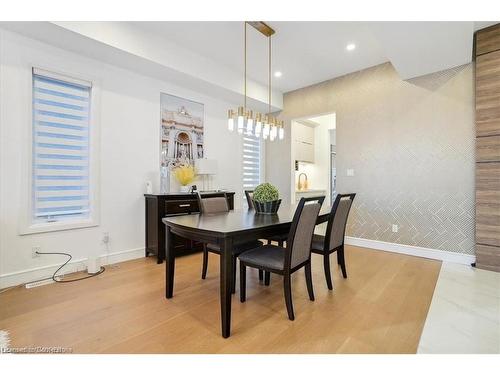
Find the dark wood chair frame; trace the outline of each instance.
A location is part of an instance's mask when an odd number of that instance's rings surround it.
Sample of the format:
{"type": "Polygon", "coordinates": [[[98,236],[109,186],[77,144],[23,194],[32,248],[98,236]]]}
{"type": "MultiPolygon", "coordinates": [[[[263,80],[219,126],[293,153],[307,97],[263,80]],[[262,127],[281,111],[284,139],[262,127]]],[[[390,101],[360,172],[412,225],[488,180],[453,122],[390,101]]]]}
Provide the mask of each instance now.
{"type": "MultiPolygon", "coordinates": [[[[208,248],[206,243],[203,243],[203,252],[202,275],[202,279],[206,279],[207,272],[208,268],[208,253],[211,252],[220,255],[220,251],[208,248]]],[[[238,254],[233,254],[232,260],[233,266],[232,290],[232,293],[235,293],[236,275],[236,259],[238,254]]],[[[198,191],[197,195],[198,203],[200,211],[200,214],[203,214],[203,206],[201,194],[198,191]]],[[[227,200],[227,194],[224,192],[220,192],[222,193],[216,195],[212,195],[206,199],[219,197],[223,197],[227,200]]],[[[229,205],[227,202],[228,212],[229,210],[229,205]]]]}
{"type": "MultiPolygon", "coordinates": [[[[267,239],[267,244],[269,245],[273,241],[278,242],[279,246],[283,247],[286,240],[288,236],[288,232],[283,234],[279,234],[271,237],[267,239]]],[[[265,272],[265,277],[264,275],[264,271],[260,270],[259,271],[259,279],[260,281],[264,280],[264,285],[269,286],[270,284],[270,272],[265,272]]],[[[250,198],[250,194],[254,192],[253,190],[244,190],[245,194],[247,201],[247,202],[249,209],[255,209],[254,204],[251,197],[250,198]]]]}
{"type": "MultiPolygon", "coordinates": [[[[264,267],[256,267],[240,260],[240,302],[246,302],[246,267],[257,268],[263,271],[271,273],[275,273],[283,276],[285,302],[289,319],[293,321],[294,319],[294,315],[291,288],[291,275],[304,266],[305,270],[306,283],[310,301],[314,301],[314,296],[312,280],[311,263],[311,253],[306,261],[292,268],[291,265],[293,244],[298,224],[304,205],[308,202],[314,201],[318,202],[321,206],[325,198],[324,196],[319,197],[301,198],[298,206],[295,212],[288,238],[286,242],[287,246],[284,250],[286,252],[285,259],[284,269],[282,270],[264,267]]],[[[312,241],[312,234],[311,236],[311,243],[312,241]]]]}
{"type": "Polygon", "coordinates": [[[345,261],[344,248],[345,232],[347,224],[347,219],[355,197],[355,192],[350,194],[337,194],[328,219],[324,242],[322,251],[319,251],[312,249],[312,253],[323,255],[324,270],[327,286],[329,290],[333,290],[330,267],[330,254],[337,252],[337,262],[341,269],[343,278],[347,278],[347,274],[345,261]],[[331,236],[336,212],[342,198],[349,198],[351,201],[351,205],[347,214],[346,222],[344,226],[341,245],[333,249],[329,249],[331,236]]]}

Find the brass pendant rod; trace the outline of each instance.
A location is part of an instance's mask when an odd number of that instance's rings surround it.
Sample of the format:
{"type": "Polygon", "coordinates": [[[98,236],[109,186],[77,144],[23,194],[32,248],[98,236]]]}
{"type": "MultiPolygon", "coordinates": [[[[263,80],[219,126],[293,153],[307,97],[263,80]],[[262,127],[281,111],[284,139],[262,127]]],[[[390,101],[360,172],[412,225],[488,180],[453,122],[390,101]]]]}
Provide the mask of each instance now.
{"type": "Polygon", "coordinates": [[[246,113],[247,103],[247,22],[244,22],[244,107],[246,113]]]}
{"type": "Polygon", "coordinates": [[[271,88],[272,80],[271,76],[272,58],[272,44],[271,40],[272,36],[271,35],[268,37],[269,41],[269,69],[268,73],[269,77],[268,76],[269,84],[269,107],[268,111],[269,117],[271,114],[271,105],[272,93],[271,88]]]}
{"type": "Polygon", "coordinates": [[[268,37],[274,34],[275,30],[273,29],[268,25],[264,22],[260,21],[248,21],[247,23],[265,36],[268,37]]]}

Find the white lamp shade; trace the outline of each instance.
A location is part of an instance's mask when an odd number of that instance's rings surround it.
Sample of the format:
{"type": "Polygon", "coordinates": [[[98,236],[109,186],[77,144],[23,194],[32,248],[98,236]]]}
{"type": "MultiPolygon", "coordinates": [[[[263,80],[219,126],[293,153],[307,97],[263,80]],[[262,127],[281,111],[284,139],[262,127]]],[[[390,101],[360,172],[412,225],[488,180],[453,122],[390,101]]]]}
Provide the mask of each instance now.
{"type": "Polygon", "coordinates": [[[197,174],[202,175],[213,175],[217,174],[217,160],[209,159],[197,159],[195,163],[196,171],[197,174]]]}

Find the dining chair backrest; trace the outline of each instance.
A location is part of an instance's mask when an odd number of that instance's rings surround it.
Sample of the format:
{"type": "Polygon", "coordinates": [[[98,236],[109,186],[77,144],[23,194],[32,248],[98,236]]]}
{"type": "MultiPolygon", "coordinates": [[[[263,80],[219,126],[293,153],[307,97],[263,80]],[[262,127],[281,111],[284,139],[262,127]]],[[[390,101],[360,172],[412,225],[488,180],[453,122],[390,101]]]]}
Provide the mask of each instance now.
{"type": "Polygon", "coordinates": [[[198,200],[200,212],[203,214],[213,214],[220,213],[229,212],[229,207],[226,193],[221,193],[217,196],[213,196],[203,197],[198,192],[198,200]]]}
{"type": "Polygon", "coordinates": [[[311,253],[311,244],[319,212],[320,212],[321,206],[325,198],[324,196],[317,197],[301,198],[295,213],[287,241],[287,252],[285,264],[285,269],[292,269],[295,267],[300,265],[310,259],[311,253]]]}
{"type": "Polygon", "coordinates": [[[250,209],[255,209],[255,206],[253,201],[253,197],[254,191],[252,190],[244,190],[247,201],[248,207],[250,209]]]}
{"type": "Polygon", "coordinates": [[[338,194],[335,200],[330,213],[327,226],[324,245],[326,250],[333,250],[344,244],[344,240],[347,221],[352,204],[356,194],[352,193],[350,194],[338,194]]]}

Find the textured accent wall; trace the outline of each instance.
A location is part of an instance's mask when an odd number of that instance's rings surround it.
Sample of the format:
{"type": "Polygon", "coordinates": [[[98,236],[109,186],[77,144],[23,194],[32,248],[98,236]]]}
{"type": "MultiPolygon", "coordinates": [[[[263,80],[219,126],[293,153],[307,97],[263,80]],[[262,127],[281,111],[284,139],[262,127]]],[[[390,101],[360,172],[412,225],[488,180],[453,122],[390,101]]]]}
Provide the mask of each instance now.
{"type": "MultiPolygon", "coordinates": [[[[474,196],[475,144],[473,102],[473,72],[471,64],[407,81],[401,80],[390,63],[388,63],[285,94],[283,116],[286,120],[336,111],[337,121],[337,164],[339,192],[357,192],[356,199],[348,225],[347,235],[356,237],[468,254],[474,254],[474,223],[475,219],[474,196]],[[354,168],[355,176],[346,176],[346,169],[354,168]],[[392,223],[399,226],[398,233],[392,233],[392,223]]],[[[273,168],[270,162],[266,168],[273,168]]]]}

